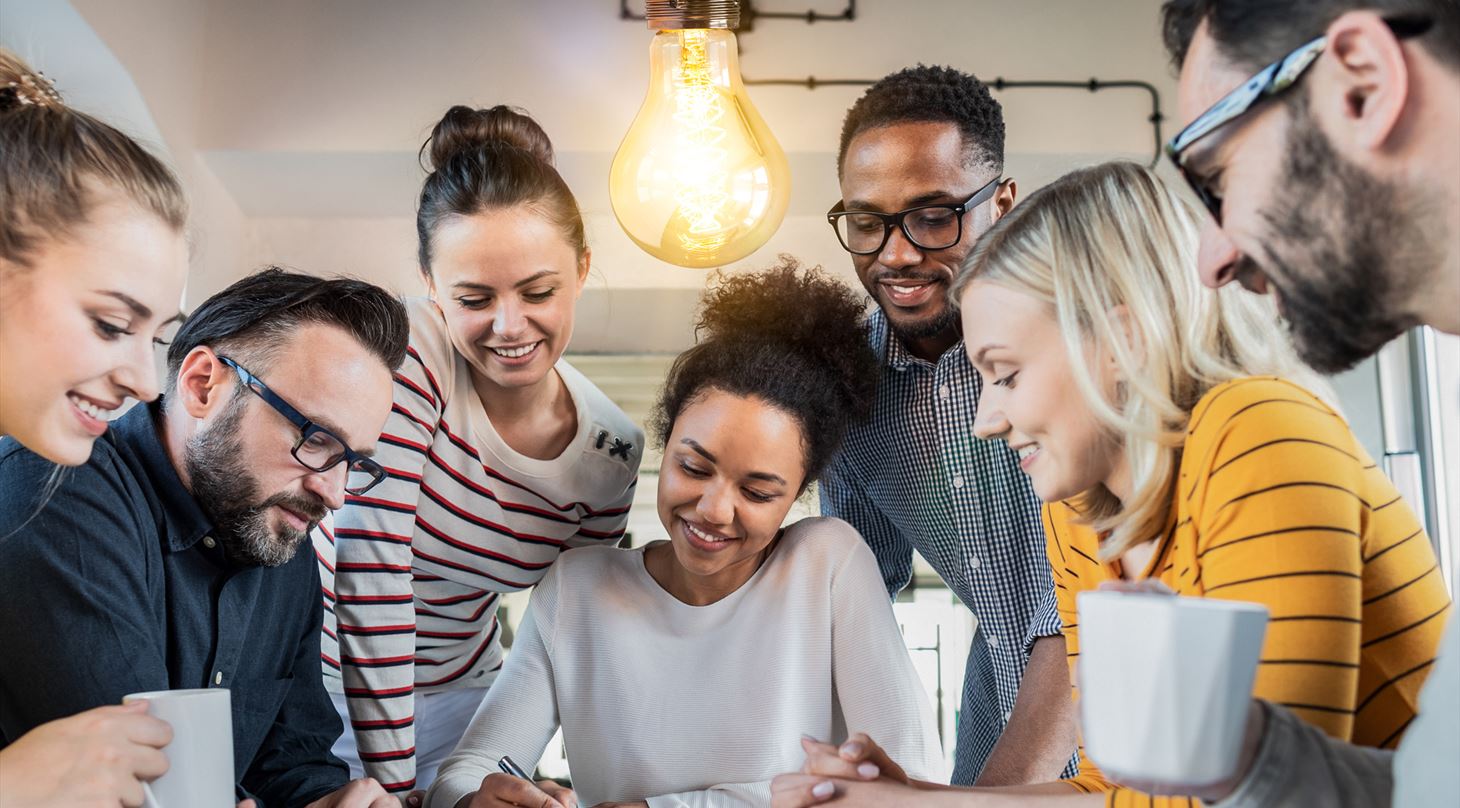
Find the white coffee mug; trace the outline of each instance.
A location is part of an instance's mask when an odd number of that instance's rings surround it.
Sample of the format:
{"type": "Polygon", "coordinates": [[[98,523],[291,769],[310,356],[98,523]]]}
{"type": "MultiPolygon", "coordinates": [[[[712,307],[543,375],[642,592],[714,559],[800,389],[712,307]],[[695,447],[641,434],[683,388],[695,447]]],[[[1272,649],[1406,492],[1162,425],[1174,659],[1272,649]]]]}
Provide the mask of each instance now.
{"type": "Polygon", "coordinates": [[[124,703],[147,701],[149,714],[166,721],[173,729],[173,739],[163,750],[169,762],[168,772],[147,786],[144,808],[235,808],[234,756],[230,692],[225,688],[167,690],[129,694],[123,698],[124,703]]]}
{"type": "Polygon", "coordinates": [[[1086,755],[1116,780],[1191,786],[1209,786],[1232,776],[1238,762],[1257,665],[1260,659],[1269,611],[1260,604],[1149,593],[1098,591],[1078,594],[1080,711],[1086,755]]]}

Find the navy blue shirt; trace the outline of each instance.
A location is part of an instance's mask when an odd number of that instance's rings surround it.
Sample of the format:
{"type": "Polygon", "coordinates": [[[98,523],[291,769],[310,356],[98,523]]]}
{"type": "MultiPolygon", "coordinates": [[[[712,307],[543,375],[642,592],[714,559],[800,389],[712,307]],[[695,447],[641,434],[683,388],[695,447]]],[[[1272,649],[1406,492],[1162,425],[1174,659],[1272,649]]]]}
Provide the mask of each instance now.
{"type": "Polygon", "coordinates": [[[347,784],[348,770],[329,750],[343,729],[321,681],[319,641],[322,612],[317,564],[307,549],[279,568],[244,567],[231,564],[210,535],[210,523],[179,478],[162,443],[160,408],[139,405],[112,424],[84,466],[60,470],[59,483],[41,506],[57,467],[7,439],[0,442],[0,656],[0,745],[7,744],[38,724],[102,705],[119,703],[125,694],[159,689],[221,687],[231,691],[236,776],[241,796],[253,796],[265,808],[303,805],[347,784]]]}

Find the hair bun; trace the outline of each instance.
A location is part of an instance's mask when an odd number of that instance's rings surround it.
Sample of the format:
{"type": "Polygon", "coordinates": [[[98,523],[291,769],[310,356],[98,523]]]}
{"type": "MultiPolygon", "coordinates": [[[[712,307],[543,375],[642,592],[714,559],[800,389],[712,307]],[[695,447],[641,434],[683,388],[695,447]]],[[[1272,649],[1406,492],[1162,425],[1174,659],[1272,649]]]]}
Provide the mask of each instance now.
{"type": "Polygon", "coordinates": [[[27,106],[59,108],[64,106],[61,96],[52,82],[41,73],[33,69],[9,49],[0,48],[0,113],[27,106]]]}
{"type": "Polygon", "coordinates": [[[429,155],[432,170],[437,170],[447,164],[454,155],[466,151],[477,151],[484,148],[507,147],[518,149],[549,165],[554,165],[554,153],[550,139],[540,125],[523,110],[503,105],[480,110],[457,104],[450,108],[436,125],[423,148],[429,155]]]}

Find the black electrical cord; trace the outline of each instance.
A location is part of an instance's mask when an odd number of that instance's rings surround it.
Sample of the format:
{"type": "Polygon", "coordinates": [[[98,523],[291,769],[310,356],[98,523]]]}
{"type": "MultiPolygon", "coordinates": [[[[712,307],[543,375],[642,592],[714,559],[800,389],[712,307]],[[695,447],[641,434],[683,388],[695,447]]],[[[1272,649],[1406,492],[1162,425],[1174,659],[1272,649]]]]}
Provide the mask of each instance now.
{"type": "MultiPolygon", "coordinates": [[[[769,12],[757,10],[751,0],[741,0],[740,24],[739,31],[744,32],[750,31],[756,19],[778,19],[799,20],[809,24],[820,22],[849,22],[856,20],[856,0],[847,0],[847,4],[841,12],[830,14],[810,9],[804,12],[769,12]]],[[[646,16],[630,11],[629,0],[620,0],[620,19],[644,21],[646,16]]]]}
{"type": "MultiPolygon", "coordinates": [[[[1109,89],[1143,89],[1149,94],[1151,101],[1151,114],[1147,117],[1153,128],[1154,142],[1153,155],[1150,166],[1154,168],[1161,156],[1163,144],[1161,126],[1164,116],[1161,110],[1159,90],[1149,82],[1134,80],[1101,80],[1093,78],[1083,81],[1017,81],[999,77],[984,83],[991,88],[1000,91],[1008,89],[1031,88],[1080,89],[1093,92],[1109,89]]],[[[870,86],[877,80],[861,79],[823,79],[812,76],[798,79],[742,79],[746,85],[770,86],[799,86],[810,90],[830,86],[870,86]]]]}
{"type": "MultiPolygon", "coordinates": [[[[986,84],[996,90],[1028,88],[1083,89],[1093,93],[1104,89],[1143,89],[1149,94],[1151,101],[1151,112],[1147,119],[1153,128],[1154,146],[1151,167],[1155,167],[1161,156],[1163,144],[1161,126],[1163,119],[1159,89],[1148,82],[1136,80],[1102,80],[1091,78],[1085,81],[1031,81],[1009,80],[998,77],[986,84]]],[[[839,14],[826,14],[810,10],[804,13],[786,12],[764,12],[756,10],[750,0],[741,0],[741,31],[749,31],[755,18],[801,20],[809,24],[819,21],[853,21],[856,17],[856,0],[848,0],[845,8],[839,14]]],[[[774,86],[800,86],[810,90],[830,86],[870,86],[876,80],[860,79],[819,79],[813,75],[798,79],[744,79],[745,85],[774,86]]],[[[626,20],[645,20],[644,15],[634,14],[629,7],[629,0],[620,0],[620,18],[626,20]]]]}

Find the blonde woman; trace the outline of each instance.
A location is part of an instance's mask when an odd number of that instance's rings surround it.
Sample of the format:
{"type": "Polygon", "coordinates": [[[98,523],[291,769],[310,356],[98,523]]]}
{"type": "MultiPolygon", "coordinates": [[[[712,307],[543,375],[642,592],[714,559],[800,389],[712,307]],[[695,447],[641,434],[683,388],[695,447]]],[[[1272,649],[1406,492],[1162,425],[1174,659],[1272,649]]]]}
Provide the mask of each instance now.
{"type": "MultiPolygon", "coordinates": [[[[1072,670],[1081,649],[1075,595],[1108,582],[1157,581],[1182,595],[1262,602],[1273,615],[1255,687],[1257,697],[1283,705],[1334,736],[1375,747],[1394,747],[1416,710],[1417,696],[1438,645],[1450,603],[1430,544],[1412,511],[1366,453],[1339,414],[1315,393],[1322,384],[1299,364],[1264,299],[1230,288],[1215,294],[1201,288],[1192,269],[1197,241],[1195,215],[1151,171],[1131,163],[1112,163],[1070,174],[1032,195],[992,228],[968,259],[952,291],[960,302],[967,350],[985,385],[974,431],[982,438],[1007,440],[1045,505],[1046,538],[1072,670]]],[[[822,746],[810,751],[806,774],[782,778],[778,805],[813,804],[815,788],[842,794],[849,804],[895,804],[902,786],[884,779],[860,783],[853,767],[868,757],[883,776],[899,772],[867,738],[858,756],[822,746]]],[[[918,804],[1170,804],[1111,784],[1083,754],[1079,777],[1020,789],[917,793],[918,804]]]]}
{"type": "MultiPolygon", "coordinates": [[[[49,83],[11,52],[0,48],[0,300],[0,448],[13,441],[61,467],[86,463],[96,441],[125,400],[149,401],[158,397],[159,383],[153,363],[153,340],[176,318],[188,268],[184,229],[186,205],[180,184],[168,168],[136,142],[104,122],[66,106],[49,83]]],[[[133,706],[103,706],[18,733],[7,714],[0,717],[0,805],[11,807],[81,804],[141,805],[142,783],[164,773],[168,764],[160,749],[171,737],[170,727],[133,706]]],[[[19,526],[0,519],[0,563],[4,563],[5,537],[19,526]]]]}

